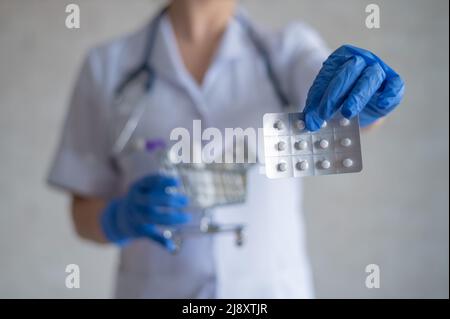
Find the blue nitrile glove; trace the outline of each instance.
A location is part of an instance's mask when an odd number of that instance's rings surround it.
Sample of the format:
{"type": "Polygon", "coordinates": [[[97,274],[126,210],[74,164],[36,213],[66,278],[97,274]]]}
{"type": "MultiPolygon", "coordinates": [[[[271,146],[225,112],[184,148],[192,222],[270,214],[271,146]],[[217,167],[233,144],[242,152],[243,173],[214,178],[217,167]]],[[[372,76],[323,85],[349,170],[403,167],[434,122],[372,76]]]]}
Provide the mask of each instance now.
{"type": "Polygon", "coordinates": [[[370,125],[393,110],[402,100],[404,92],[404,82],[397,73],[371,52],[349,45],[344,45],[338,49],[324,62],[323,66],[309,91],[304,111],[307,130],[316,131],[321,127],[324,121],[332,117],[334,113],[340,109],[343,116],[347,118],[351,118],[359,114],[361,127],[370,125]]]}
{"type": "Polygon", "coordinates": [[[127,194],[122,198],[115,199],[109,202],[101,216],[101,226],[104,233],[108,240],[117,244],[122,245],[133,239],[140,238],[149,238],[159,243],[170,251],[174,251],[176,247],[173,241],[164,237],[156,225],[176,225],[183,224],[189,221],[191,216],[183,211],[188,203],[188,199],[185,195],[167,192],[167,188],[179,186],[178,180],[174,178],[160,175],[152,175],[143,178],[134,183],[130,188],[127,194]]]}

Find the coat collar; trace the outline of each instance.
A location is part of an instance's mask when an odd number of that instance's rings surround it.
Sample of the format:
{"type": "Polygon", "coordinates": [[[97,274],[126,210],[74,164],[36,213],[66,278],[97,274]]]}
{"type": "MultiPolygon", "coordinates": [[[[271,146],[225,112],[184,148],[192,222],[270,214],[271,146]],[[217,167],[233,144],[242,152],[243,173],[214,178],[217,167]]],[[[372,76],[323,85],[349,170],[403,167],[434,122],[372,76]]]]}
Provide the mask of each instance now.
{"type": "MultiPolygon", "coordinates": [[[[193,81],[185,66],[180,55],[171,23],[167,15],[164,15],[160,21],[155,41],[155,45],[151,53],[150,62],[152,66],[158,75],[176,84],[186,85],[186,82],[193,81]]],[[[208,73],[215,73],[215,69],[222,64],[240,57],[244,49],[247,44],[245,31],[237,19],[233,18],[229,23],[209,68],[208,73]]],[[[208,74],[206,74],[204,84],[207,86],[208,74]]]]}

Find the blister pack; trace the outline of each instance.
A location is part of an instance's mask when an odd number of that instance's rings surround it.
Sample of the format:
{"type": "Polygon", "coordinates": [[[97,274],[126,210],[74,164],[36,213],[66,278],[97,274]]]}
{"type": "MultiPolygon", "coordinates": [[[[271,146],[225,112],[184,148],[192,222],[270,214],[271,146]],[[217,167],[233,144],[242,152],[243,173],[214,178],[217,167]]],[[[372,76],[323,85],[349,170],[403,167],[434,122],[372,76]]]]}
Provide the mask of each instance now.
{"type": "Polygon", "coordinates": [[[266,174],[268,178],[282,178],[351,173],[360,172],[362,168],[362,159],[360,141],[359,123],[358,116],[348,120],[339,114],[324,124],[321,129],[315,132],[310,132],[305,128],[304,113],[266,113],[263,118],[264,147],[266,174]]]}

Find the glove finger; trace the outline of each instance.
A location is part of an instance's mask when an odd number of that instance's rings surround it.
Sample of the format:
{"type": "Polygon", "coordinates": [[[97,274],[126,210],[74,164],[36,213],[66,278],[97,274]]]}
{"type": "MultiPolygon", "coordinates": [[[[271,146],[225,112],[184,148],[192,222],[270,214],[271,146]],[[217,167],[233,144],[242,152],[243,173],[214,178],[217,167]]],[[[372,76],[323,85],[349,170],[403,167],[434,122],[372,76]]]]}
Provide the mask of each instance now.
{"type": "Polygon", "coordinates": [[[393,109],[400,103],[403,98],[404,94],[405,86],[404,82],[398,74],[395,74],[388,77],[383,84],[381,91],[379,93],[375,102],[378,107],[387,111],[386,113],[393,109]]]}
{"type": "Polygon", "coordinates": [[[188,197],[183,194],[175,193],[167,194],[169,193],[157,192],[148,194],[140,193],[135,194],[132,202],[135,208],[139,210],[140,214],[144,216],[144,222],[148,222],[145,216],[149,215],[153,213],[156,207],[161,207],[161,209],[170,209],[168,208],[179,209],[177,210],[184,208],[188,205],[189,201],[188,197]]]}
{"type": "Polygon", "coordinates": [[[362,57],[354,56],[340,67],[336,74],[330,82],[324,93],[318,106],[314,109],[312,111],[306,112],[305,117],[306,126],[308,130],[313,131],[320,129],[324,121],[328,120],[340,107],[357,80],[360,76],[366,66],[366,62],[362,57]]]}
{"type": "Polygon", "coordinates": [[[342,115],[347,118],[351,118],[360,113],[362,109],[366,106],[377,91],[380,87],[385,79],[386,75],[382,67],[378,64],[374,64],[369,66],[365,69],[343,104],[341,111],[342,115]]]}
{"type": "Polygon", "coordinates": [[[181,184],[179,179],[175,177],[171,176],[161,175],[157,175],[154,182],[152,190],[156,190],[158,189],[166,191],[165,190],[165,188],[170,187],[177,187],[181,184]]]}
{"type": "Polygon", "coordinates": [[[159,208],[152,209],[152,212],[146,216],[146,222],[159,225],[177,225],[184,224],[190,221],[192,218],[191,214],[186,212],[182,212],[178,210],[159,208]]]}
{"type": "Polygon", "coordinates": [[[160,206],[164,206],[176,208],[182,208],[187,206],[189,202],[189,200],[187,196],[183,194],[177,193],[167,193],[160,191],[156,192],[150,193],[149,200],[151,204],[151,205],[160,206]]]}
{"type": "Polygon", "coordinates": [[[145,235],[150,239],[156,242],[162,246],[167,250],[170,252],[174,252],[177,248],[175,244],[172,239],[168,238],[165,237],[154,225],[149,225],[145,227],[145,235]]]}
{"type": "Polygon", "coordinates": [[[340,66],[347,62],[351,58],[348,56],[341,56],[336,54],[337,50],[325,61],[322,67],[309,90],[304,108],[304,112],[307,113],[314,110],[319,104],[324,93],[326,89],[338,70],[340,66]]]}
{"type": "Polygon", "coordinates": [[[342,46],[337,50],[336,51],[335,55],[354,56],[359,56],[363,58],[366,62],[368,64],[380,63],[380,64],[384,69],[384,64],[376,55],[369,51],[365,49],[357,47],[352,45],[347,44],[342,46]]]}
{"type": "Polygon", "coordinates": [[[137,181],[132,187],[139,192],[148,192],[155,189],[164,189],[167,187],[175,187],[181,185],[178,179],[174,177],[170,176],[158,175],[150,175],[142,178],[137,181]]]}

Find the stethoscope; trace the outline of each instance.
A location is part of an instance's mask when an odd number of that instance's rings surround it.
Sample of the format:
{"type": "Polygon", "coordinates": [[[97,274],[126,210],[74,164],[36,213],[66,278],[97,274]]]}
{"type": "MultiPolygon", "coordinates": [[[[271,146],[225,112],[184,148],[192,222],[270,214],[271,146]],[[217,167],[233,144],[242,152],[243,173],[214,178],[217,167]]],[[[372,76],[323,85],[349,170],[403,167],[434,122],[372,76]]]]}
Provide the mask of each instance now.
{"type": "MultiPolygon", "coordinates": [[[[157,74],[150,62],[154,50],[157,33],[161,20],[169,8],[165,7],[150,23],[148,29],[147,41],[143,53],[142,63],[130,72],[125,77],[116,88],[114,96],[114,101],[118,104],[120,104],[124,93],[133,82],[139,78],[144,77],[142,91],[149,93],[153,89],[157,74]]],[[[239,12],[236,17],[246,31],[250,40],[261,57],[263,61],[268,78],[274,90],[274,92],[280,104],[284,108],[288,108],[290,104],[288,99],[281,87],[273,68],[268,51],[259,37],[256,31],[243,14],[239,12]]],[[[124,126],[113,143],[112,156],[115,157],[122,153],[131,139],[145,110],[145,103],[138,103],[133,109],[124,126]]]]}

